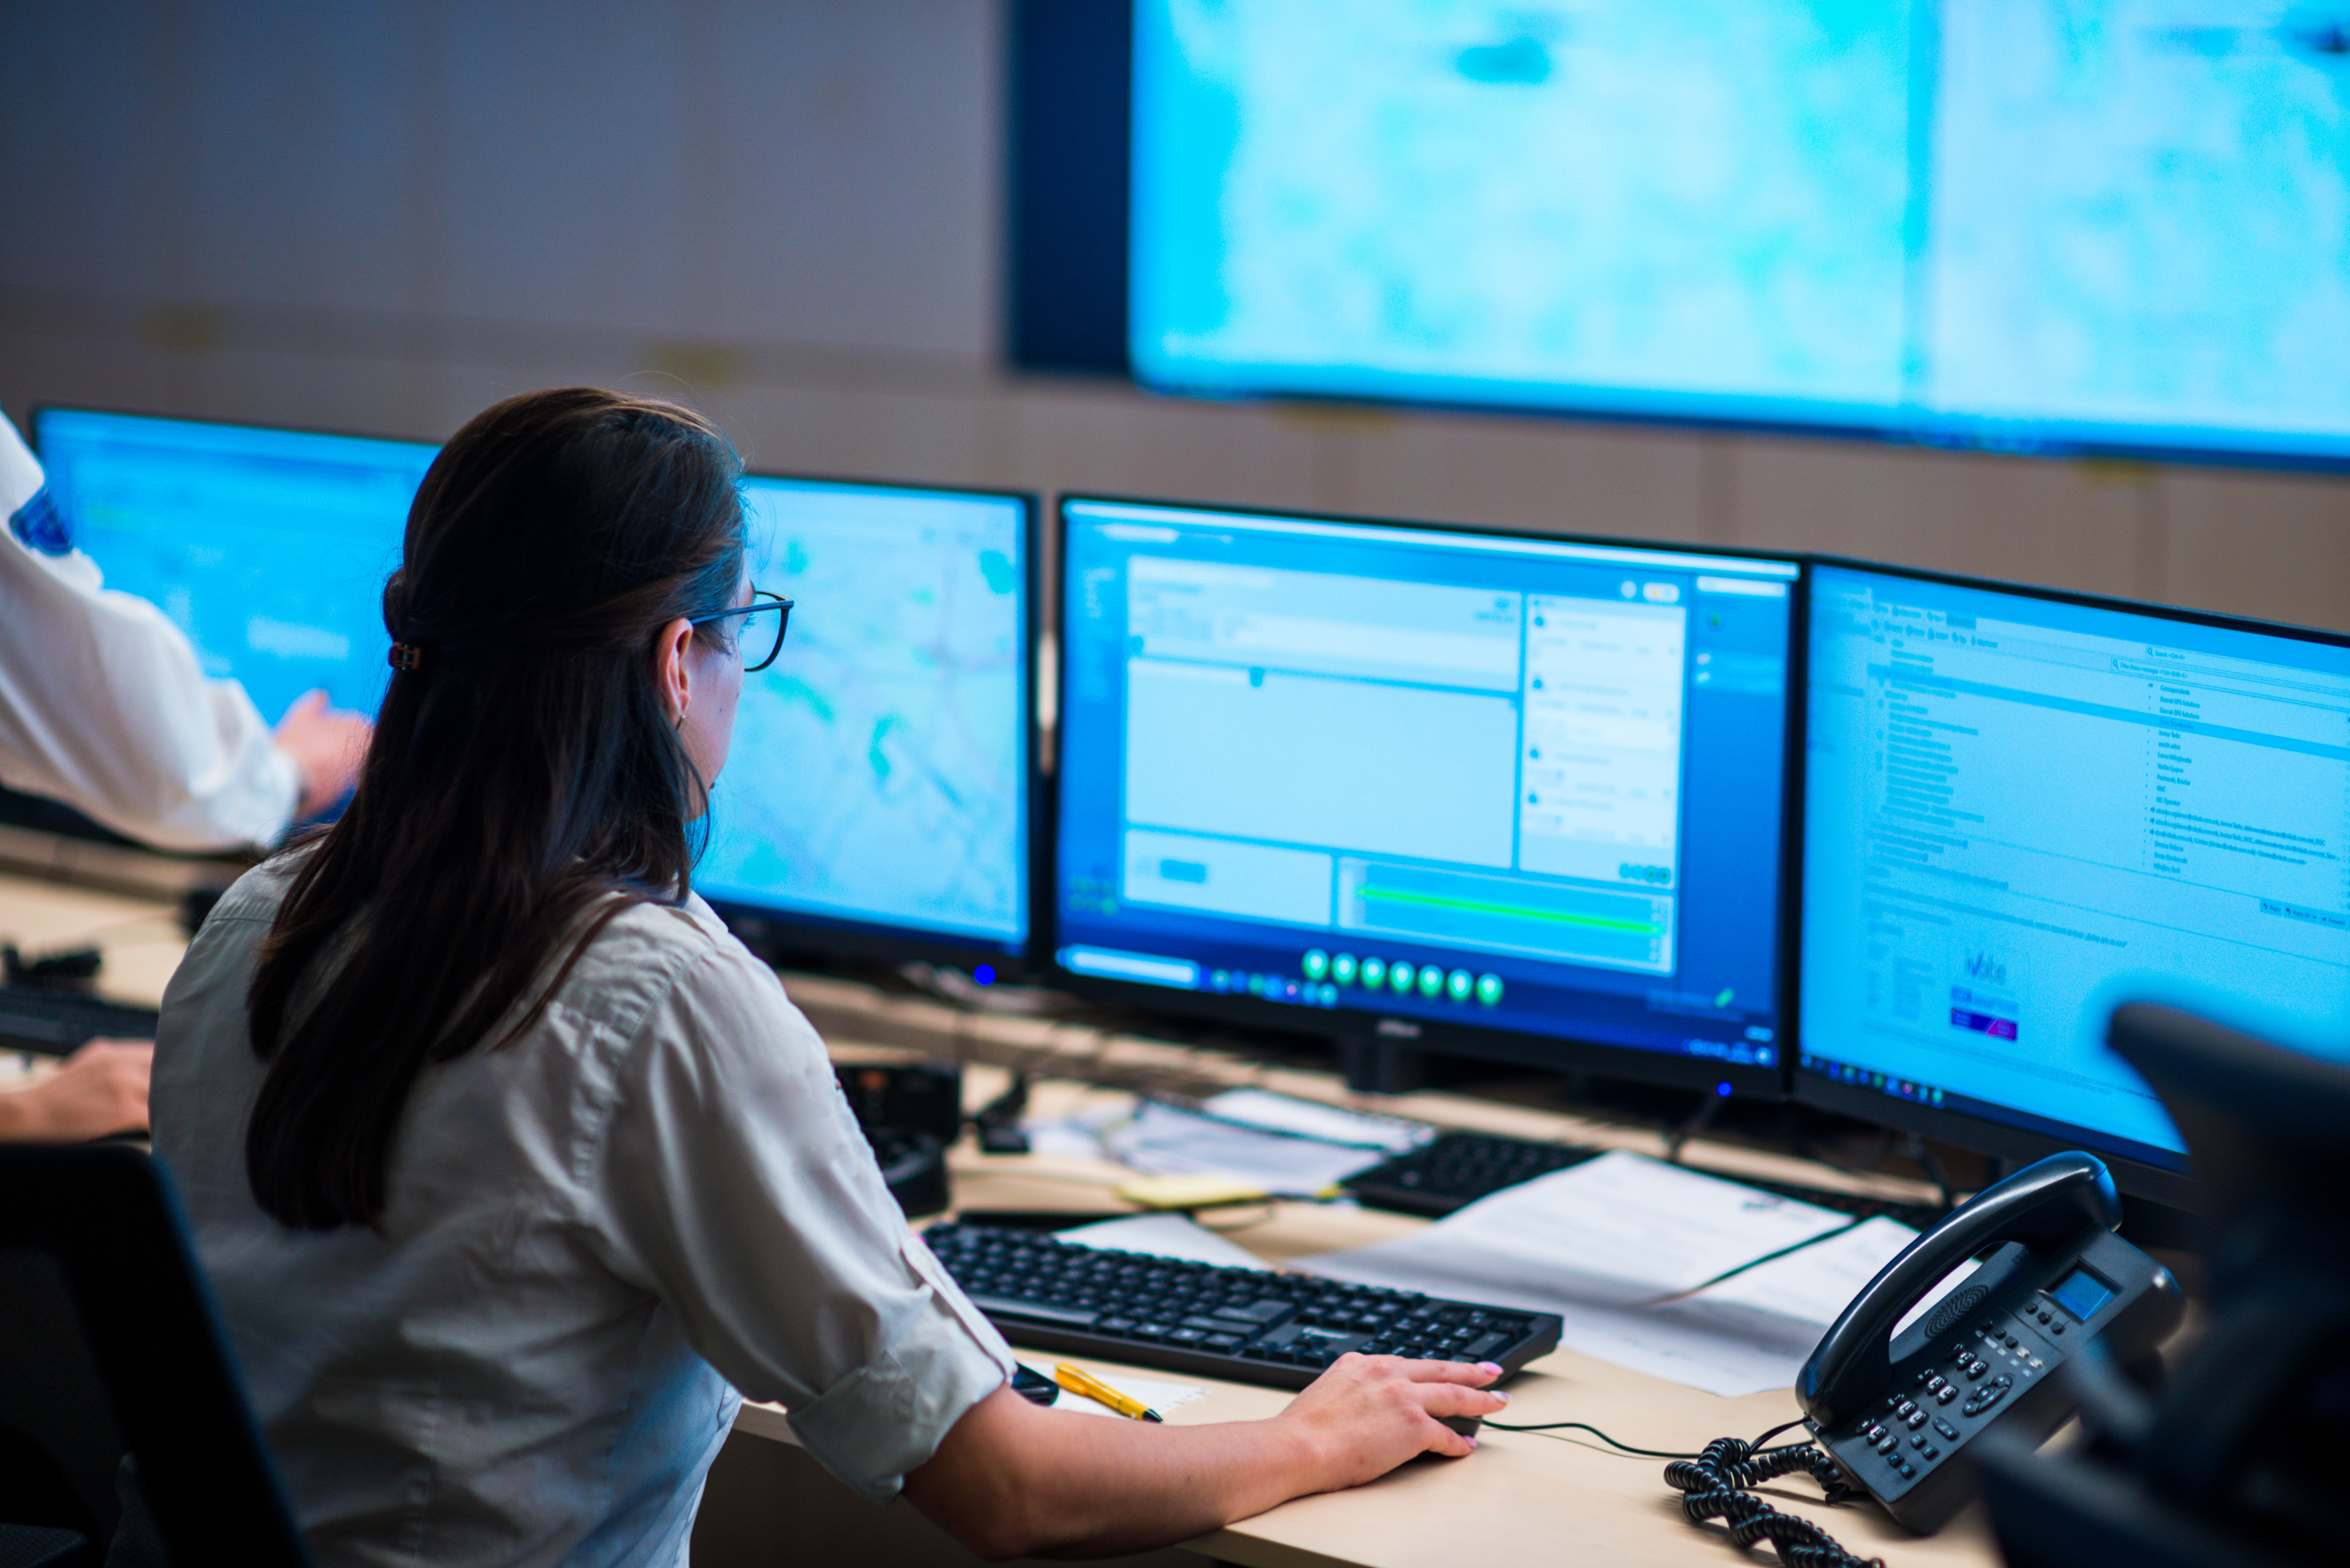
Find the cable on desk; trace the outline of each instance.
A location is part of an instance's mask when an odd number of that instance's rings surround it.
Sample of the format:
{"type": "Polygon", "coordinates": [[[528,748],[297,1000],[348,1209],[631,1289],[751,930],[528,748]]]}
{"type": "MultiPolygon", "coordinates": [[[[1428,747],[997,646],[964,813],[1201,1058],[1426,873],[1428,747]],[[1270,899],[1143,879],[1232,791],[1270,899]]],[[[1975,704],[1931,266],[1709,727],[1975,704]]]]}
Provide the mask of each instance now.
{"type": "Polygon", "coordinates": [[[1857,1495],[1840,1475],[1832,1458],[1810,1441],[1769,1449],[1730,1437],[1711,1442],[1699,1457],[1669,1464],[1664,1474],[1668,1484],[1683,1494],[1683,1511],[1691,1523],[1702,1526],[1711,1518],[1723,1519],[1733,1542],[1744,1550],[1766,1539],[1776,1548],[1784,1568],[1884,1568],[1882,1559],[1861,1559],[1846,1549],[1816,1523],[1779,1511],[1752,1493],[1762,1482],[1800,1469],[1810,1473],[1821,1485],[1830,1505],[1857,1495]]]}
{"type": "MultiPolygon", "coordinates": [[[[1588,1424],[1572,1421],[1516,1425],[1488,1420],[1483,1425],[1491,1429],[1546,1435],[1558,1429],[1572,1428],[1585,1431],[1619,1451],[1638,1457],[1695,1461],[1702,1457],[1700,1453],[1650,1450],[1624,1444],[1588,1424]]],[[[1772,1438],[1804,1424],[1799,1418],[1770,1429],[1751,1442],[1750,1448],[1758,1449],[1772,1438]]]]}
{"type": "Polygon", "coordinates": [[[1752,1269],[1825,1241],[1843,1236],[1868,1222],[1866,1219],[1855,1219],[1843,1226],[1835,1228],[1738,1264],[1690,1287],[1632,1304],[1643,1308],[1662,1305],[1688,1298],[1752,1269]]]}
{"type": "Polygon", "coordinates": [[[1638,1457],[1676,1459],[1696,1459],[1701,1456],[1696,1454],[1650,1450],[1624,1444],[1588,1424],[1572,1421],[1521,1425],[1499,1423],[1489,1419],[1482,1424],[1487,1429],[1547,1435],[1560,1429],[1570,1428],[1583,1431],[1623,1453],[1638,1457]]]}
{"type": "Polygon", "coordinates": [[[1732,1540],[1743,1550],[1767,1539],[1777,1549],[1784,1568],[1885,1568],[1881,1559],[1858,1559],[1813,1521],[1779,1511],[1751,1492],[1762,1482],[1802,1469],[1819,1480],[1829,1504],[1838,1503],[1856,1495],[1826,1453],[1809,1441],[1772,1449],[1762,1447],[1773,1438],[1804,1424],[1799,1420],[1783,1423],[1751,1441],[1721,1438],[1696,1454],[1651,1450],[1627,1444],[1584,1422],[1569,1421],[1519,1425],[1485,1421],[1488,1429],[1549,1436],[1565,1428],[1579,1430],[1629,1456],[1674,1459],[1665,1471],[1667,1482],[1683,1494],[1683,1511],[1692,1523],[1701,1525],[1713,1517],[1726,1521],[1732,1540]]]}

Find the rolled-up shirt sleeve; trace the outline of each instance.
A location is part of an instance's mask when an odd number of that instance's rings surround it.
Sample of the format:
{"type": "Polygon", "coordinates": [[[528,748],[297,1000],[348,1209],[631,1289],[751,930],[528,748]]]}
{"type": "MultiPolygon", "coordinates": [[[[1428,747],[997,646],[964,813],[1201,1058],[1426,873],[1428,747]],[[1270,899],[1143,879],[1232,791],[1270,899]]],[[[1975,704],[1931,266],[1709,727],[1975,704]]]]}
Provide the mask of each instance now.
{"type": "Polygon", "coordinates": [[[747,1397],[782,1402],[802,1443],[828,1471],[869,1499],[885,1500],[931,1454],[953,1422],[1009,1376],[1012,1353],[905,1223],[839,1091],[821,1042],[766,968],[732,941],[694,960],[654,1007],[623,1059],[599,1173],[613,1269],[655,1293],[677,1314],[694,1348],[747,1397]]]}

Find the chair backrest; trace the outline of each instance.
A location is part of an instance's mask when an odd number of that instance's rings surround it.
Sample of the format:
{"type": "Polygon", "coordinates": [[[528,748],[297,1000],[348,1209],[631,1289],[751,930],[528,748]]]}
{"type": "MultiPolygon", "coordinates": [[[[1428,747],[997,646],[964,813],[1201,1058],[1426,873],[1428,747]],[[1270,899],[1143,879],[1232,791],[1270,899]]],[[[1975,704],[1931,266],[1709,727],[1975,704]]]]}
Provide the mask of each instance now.
{"type": "Polygon", "coordinates": [[[19,1476],[13,1490],[0,1486],[0,1522],[78,1529],[102,1542],[116,1527],[115,1473],[125,1453],[134,1458],[146,1510],[165,1550],[179,1565],[229,1560],[258,1568],[309,1568],[310,1561],[239,1378],[167,1171],[139,1148],[114,1145],[62,1147],[0,1147],[0,1470],[19,1476]],[[10,1519],[11,1505],[47,1516],[10,1519]]]}

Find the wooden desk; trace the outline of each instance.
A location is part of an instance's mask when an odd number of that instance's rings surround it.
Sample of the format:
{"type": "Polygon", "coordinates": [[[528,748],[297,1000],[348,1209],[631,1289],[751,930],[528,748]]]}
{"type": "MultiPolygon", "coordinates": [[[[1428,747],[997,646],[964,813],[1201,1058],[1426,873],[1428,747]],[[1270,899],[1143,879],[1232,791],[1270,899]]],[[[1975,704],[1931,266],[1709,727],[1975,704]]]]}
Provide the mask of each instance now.
{"type": "Polygon", "coordinates": [[[177,922],[176,904],[160,898],[133,896],[8,875],[0,875],[0,942],[14,943],[31,954],[91,944],[103,949],[104,961],[98,990],[106,998],[149,1007],[156,1006],[188,943],[177,922]]]}
{"type": "MultiPolygon", "coordinates": [[[[1661,1476],[1665,1461],[1619,1455],[1575,1432],[1555,1437],[1485,1430],[1477,1453],[1463,1460],[1419,1459],[1365,1488],[1296,1501],[1176,1550],[1124,1561],[1166,1568],[1209,1560],[1266,1568],[1554,1568],[1562,1562],[1690,1565],[1741,1562],[1721,1531],[1690,1526],[1661,1476]]],[[[784,1544],[813,1560],[854,1559],[864,1568],[978,1562],[903,1504],[875,1510],[823,1474],[795,1444],[779,1407],[746,1406],[710,1483],[692,1547],[697,1568],[774,1561],[784,1544]]],[[[1692,1451],[1720,1435],[1754,1436],[1799,1414],[1789,1390],[1727,1400],[1563,1349],[1535,1363],[1510,1383],[1513,1423],[1583,1420],[1639,1448],[1692,1451]]],[[[1930,1539],[1908,1537],[1871,1504],[1826,1508],[1809,1477],[1796,1475],[1762,1489],[1773,1506],[1816,1520],[1853,1551],[1898,1568],[1991,1564],[1998,1560],[1978,1508],[1930,1539]]],[[[1064,1158],[989,1157],[963,1147],[953,1154],[957,1203],[971,1207],[1126,1210],[1107,1194],[1121,1168],[1064,1158]]],[[[1231,1238],[1271,1262],[1389,1238],[1424,1222],[1352,1206],[1282,1202],[1262,1221],[1231,1229],[1231,1238]]],[[[1170,1423],[1192,1424],[1271,1417],[1290,1397],[1277,1390],[1100,1362],[1114,1383],[1117,1372],[1205,1385],[1207,1397],[1167,1413],[1170,1423]]],[[[1037,1115],[1062,1115],[1090,1091],[1067,1084],[1039,1084],[1032,1103],[1037,1115]]],[[[967,1092],[976,1104],[996,1092],[1001,1074],[972,1068],[967,1092]]]]}

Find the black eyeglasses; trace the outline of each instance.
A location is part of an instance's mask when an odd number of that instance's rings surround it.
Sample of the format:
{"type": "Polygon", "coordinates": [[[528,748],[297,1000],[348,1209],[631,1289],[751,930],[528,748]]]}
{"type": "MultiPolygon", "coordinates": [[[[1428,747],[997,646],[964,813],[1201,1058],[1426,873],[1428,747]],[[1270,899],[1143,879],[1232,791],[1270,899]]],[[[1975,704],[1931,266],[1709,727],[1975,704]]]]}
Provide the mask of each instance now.
{"type": "Polygon", "coordinates": [[[739,616],[746,618],[735,631],[735,648],[742,659],[745,674],[766,669],[779,654],[795,602],[770,592],[754,589],[751,603],[702,617],[690,618],[691,624],[700,626],[739,616]],[[754,618],[773,613],[774,627],[772,641],[767,640],[764,621],[754,618]]]}

